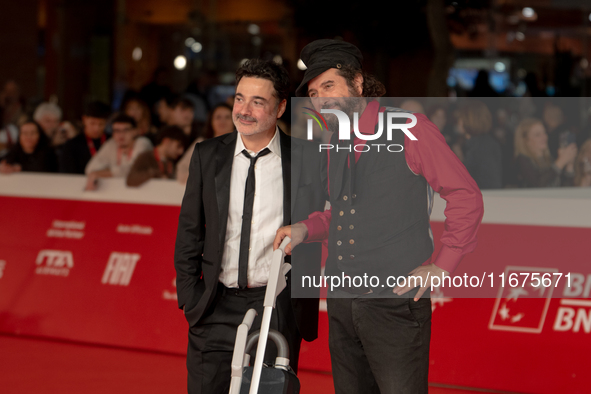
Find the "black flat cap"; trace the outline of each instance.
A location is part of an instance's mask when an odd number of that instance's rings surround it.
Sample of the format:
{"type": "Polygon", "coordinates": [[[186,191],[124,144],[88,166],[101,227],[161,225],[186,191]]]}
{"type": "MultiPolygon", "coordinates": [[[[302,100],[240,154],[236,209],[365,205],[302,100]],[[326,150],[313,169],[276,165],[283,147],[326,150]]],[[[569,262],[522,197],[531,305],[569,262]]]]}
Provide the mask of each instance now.
{"type": "Polygon", "coordinates": [[[346,42],[329,39],[322,39],[311,42],[303,48],[300,57],[307,68],[305,72],[303,80],[296,90],[296,97],[305,97],[307,93],[307,83],[327,70],[331,68],[340,68],[344,65],[350,65],[361,70],[363,57],[359,49],[352,44],[346,42]]]}

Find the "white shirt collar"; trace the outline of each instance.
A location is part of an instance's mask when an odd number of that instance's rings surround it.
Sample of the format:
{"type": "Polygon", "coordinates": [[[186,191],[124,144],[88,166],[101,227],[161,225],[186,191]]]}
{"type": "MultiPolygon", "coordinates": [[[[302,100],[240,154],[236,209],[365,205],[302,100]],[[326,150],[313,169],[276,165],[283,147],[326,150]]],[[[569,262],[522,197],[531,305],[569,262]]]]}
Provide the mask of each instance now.
{"type": "MultiPolygon", "coordinates": [[[[265,148],[261,149],[269,148],[269,150],[280,158],[281,158],[281,152],[279,132],[278,126],[276,126],[275,134],[269,143],[265,148]]],[[[235,149],[234,156],[240,155],[242,151],[246,149],[249,154],[253,155],[253,152],[245,148],[242,138],[241,134],[238,132],[237,140],[235,149]]]]}

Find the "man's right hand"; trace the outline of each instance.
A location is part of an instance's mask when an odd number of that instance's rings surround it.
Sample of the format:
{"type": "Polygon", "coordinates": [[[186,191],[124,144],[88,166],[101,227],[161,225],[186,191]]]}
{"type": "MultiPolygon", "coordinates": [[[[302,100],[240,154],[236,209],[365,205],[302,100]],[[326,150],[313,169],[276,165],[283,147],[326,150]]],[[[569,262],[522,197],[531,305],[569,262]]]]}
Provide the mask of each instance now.
{"type": "Polygon", "coordinates": [[[97,190],[98,182],[98,180],[95,173],[90,173],[87,178],[87,181],[84,190],[87,191],[93,191],[97,190]]]}
{"type": "Polygon", "coordinates": [[[290,256],[293,248],[305,240],[308,234],[308,230],[305,224],[301,223],[296,223],[296,224],[279,228],[277,231],[275,239],[273,245],[273,250],[278,249],[281,243],[286,236],[291,238],[291,242],[286,245],[285,249],[285,253],[290,256]]]}

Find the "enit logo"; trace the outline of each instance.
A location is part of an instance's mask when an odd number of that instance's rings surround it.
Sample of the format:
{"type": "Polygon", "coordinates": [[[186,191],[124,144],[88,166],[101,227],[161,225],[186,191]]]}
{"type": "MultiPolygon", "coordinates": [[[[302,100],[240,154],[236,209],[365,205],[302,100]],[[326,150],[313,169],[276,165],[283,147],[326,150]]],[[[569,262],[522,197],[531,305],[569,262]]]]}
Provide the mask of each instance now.
{"type": "Polygon", "coordinates": [[[101,284],[128,286],[130,282],[137,263],[141,257],[138,253],[130,253],[112,252],[110,256],[101,280],[101,284]]]}
{"type": "Polygon", "coordinates": [[[74,260],[73,262],[72,252],[68,251],[46,250],[41,250],[37,256],[35,273],[41,275],[68,276],[70,271],[74,266],[74,260]]]}

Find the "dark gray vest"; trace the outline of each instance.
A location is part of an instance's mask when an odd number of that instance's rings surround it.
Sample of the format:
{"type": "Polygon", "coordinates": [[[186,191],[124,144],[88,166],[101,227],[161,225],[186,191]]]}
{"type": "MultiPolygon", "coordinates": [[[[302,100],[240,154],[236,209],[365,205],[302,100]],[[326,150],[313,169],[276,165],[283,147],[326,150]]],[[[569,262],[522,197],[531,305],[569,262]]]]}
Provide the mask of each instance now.
{"type": "MultiPolygon", "coordinates": [[[[334,133],[331,143],[336,148],[330,151],[329,176],[329,186],[332,215],[328,244],[328,259],[326,265],[326,275],[359,275],[378,276],[381,284],[385,284],[388,276],[404,276],[427,260],[434,251],[429,221],[429,186],[424,177],[413,174],[407,165],[404,152],[388,152],[388,145],[393,151],[402,149],[391,145],[396,144],[405,147],[405,134],[399,130],[393,130],[392,140],[388,142],[385,129],[379,139],[366,142],[370,149],[362,153],[352,172],[347,164],[350,153],[342,148],[353,144],[353,140],[338,142],[338,133],[334,133]],[[379,153],[375,144],[381,144],[379,153]]],[[[420,135],[416,135],[419,141],[411,143],[420,143],[420,135]]]]}

